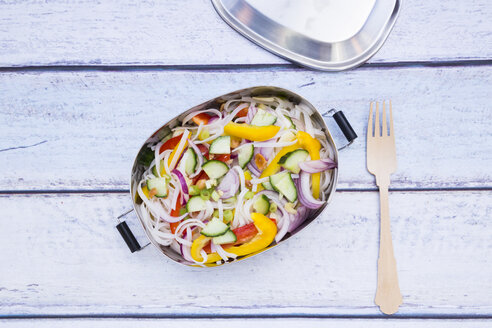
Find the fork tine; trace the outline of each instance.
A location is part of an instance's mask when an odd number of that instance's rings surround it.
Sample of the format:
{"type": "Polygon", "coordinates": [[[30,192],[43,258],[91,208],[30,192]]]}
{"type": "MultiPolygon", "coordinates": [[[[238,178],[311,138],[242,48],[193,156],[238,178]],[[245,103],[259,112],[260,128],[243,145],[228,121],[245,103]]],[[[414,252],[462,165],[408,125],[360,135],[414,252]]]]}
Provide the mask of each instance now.
{"type": "Polygon", "coordinates": [[[390,128],[389,135],[394,137],[393,121],[392,110],[392,104],[390,99],[389,101],[389,106],[390,122],[390,128]]]}
{"type": "Polygon", "coordinates": [[[380,126],[379,109],[379,104],[380,103],[376,102],[375,123],[375,130],[374,137],[379,137],[380,135],[380,126]]]}
{"type": "Polygon", "coordinates": [[[368,121],[367,136],[368,139],[373,136],[373,102],[371,102],[370,105],[370,112],[368,121]]]}
{"type": "Polygon", "coordinates": [[[382,116],[382,136],[388,136],[387,123],[386,114],[385,101],[383,101],[382,116]]]}

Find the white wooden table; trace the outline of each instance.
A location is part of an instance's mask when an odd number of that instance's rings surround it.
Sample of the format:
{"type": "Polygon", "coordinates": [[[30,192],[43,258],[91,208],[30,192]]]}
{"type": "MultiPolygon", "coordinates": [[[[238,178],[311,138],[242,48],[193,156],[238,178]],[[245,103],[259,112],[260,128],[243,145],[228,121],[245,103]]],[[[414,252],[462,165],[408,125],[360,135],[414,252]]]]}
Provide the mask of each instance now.
{"type": "Polygon", "coordinates": [[[47,2],[0,2],[0,327],[160,327],[164,326],[191,327],[267,326],[272,327],[423,327],[492,327],[492,5],[488,0],[405,1],[394,30],[380,52],[361,68],[341,73],[323,73],[299,68],[262,50],[230,29],[216,14],[209,1],[80,1],[74,3],[58,0],[47,2]],[[361,137],[340,155],[340,183],[335,199],[322,217],[286,244],[253,259],[212,270],[179,267],[150,247],[131,255],[115,229],[115,217],[132,206],[127,192],[131,163],[142,141],[164,122],[181,111],[223,93],[250,86],[267,84],[285,87],[306,96],[317,108],[342,108],[361,137]],[[369,100],[393,99],[399,168],[394,176],[390,195],[393,236],[404,304],[392,318],[382,315],[374,304],[378,242],[378,197],[373,178],[365,169],[365,132],[369,100]]]}

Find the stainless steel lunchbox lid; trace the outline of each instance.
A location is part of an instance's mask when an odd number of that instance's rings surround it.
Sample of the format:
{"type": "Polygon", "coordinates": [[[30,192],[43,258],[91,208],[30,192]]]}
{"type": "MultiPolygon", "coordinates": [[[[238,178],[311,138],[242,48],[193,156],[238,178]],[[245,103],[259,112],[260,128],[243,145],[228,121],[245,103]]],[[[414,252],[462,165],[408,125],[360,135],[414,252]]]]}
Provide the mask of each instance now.
{"type": "Polygon", "coordinates": [[[396,21],[400,8],[400,0],[352,0],[334,1],[312,0],[295,1],[285,0],[211,0],[217,12],[223,20],[242,35],[269,51],[279,56],[303,66],[324,71],[339,71],[349,69],[361,65],[374,55],[384,43],[396,21]]]}
{"type": "MultiPolygon", "coordinates": [[[[342,112],[332,109],[321,114],[315,107],[304,98],[286,89],[270,86],[259,86],[239,90],[214,98],[190,109],[172,119],[157,130],[143,143],[135,159],[131,173],[130,190],[134,210],[150,242],[164,255],[178,263],[195,266],[182,258],[181,254],[179,254],[170,247],[166,247],[158,244],[147,230],[139,211],[137,201],[136,186],[140,181],[148,163],[149,162],[149,145],[153,145],[170,133],[172,128],[180,125],[183,118],[193,112],[209,108],[219,108],[221,104],[231,99],[237,99],[243,96],[260,96],[264,97],[273,96],[278,96],[286,98],[290,101],[298,104],[302,104],[308,107],[312,112],[311,117],[314,122],[320,126],[334,152],[334,160],[338,162],[338,149],[334,141],[325,121],[333,119],[340,129],[349,144],[357,137],[357,135],[342,112]]],[[[253,256],[280,244],[303,229],[318,217],[326,207],[330,201],[335,191],[338,178],[338,168],[334,168],[331,176],[331,180],[328,188],[324,192],[327,200],[325,204],[317,210],[312,212],[308,218],[296,229],[292,233],[288,233],[281,241],[273,244],[259,252],[238,258],[234,262],[253,256]]],[[[119,224],[116,226],[119,232],[132,252],[139,251],[142,247],[136,239],[126,222],[121,219],[133,210],[131,210],[117,217],[119,224]]],[[[217,266],[218,264],[213,263],[206,266],[217,266]]],[[[154,156],[152,150],[150,156],[154,156]]]]}

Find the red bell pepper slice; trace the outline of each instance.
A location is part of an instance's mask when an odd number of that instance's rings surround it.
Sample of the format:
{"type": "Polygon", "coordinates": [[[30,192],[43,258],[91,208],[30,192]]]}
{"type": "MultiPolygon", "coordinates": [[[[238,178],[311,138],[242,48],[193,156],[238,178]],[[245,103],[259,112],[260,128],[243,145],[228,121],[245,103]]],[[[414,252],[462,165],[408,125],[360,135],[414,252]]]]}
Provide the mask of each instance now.
{"type": "Polygon", "coordinates": [[[247,107],[239,111],[236,115],[236,117],[243,117],[247,116],[249,108],[250,107],[247,107]]]}
{"type": "Polygon", "coordinates": [[[179,135],[168,140],[161,146],[159,152],[161,153],[165,151],[165,150],[174,149],[179,143],[182,137],[182,135],[179,135]]]}
{"type": "Polygon", "coordinates": [[[193,177],[192,184],[195,185],[199,180],[203,179],[208,180],[209,178],[207,174],[202,170],[200,174],[198,174],[194,179],[193,177]]]}
{"type": "Polygon", "coordinates": [[[197,146],[204,157],[208,160],[209,154],[208,148],[204,145],[202,144],[201,144],[197,145],[197,146]]]}
{"type": "MultiPolygon", "coordinates": [[[[176,208],[171,210],[171,211],[170,215],[173,217],[179,217],[181,206],[181,199],[180,201],[181,195],[178,195],[176,204],[176,208]]],[[[177,228],[181,222],[181,220],[179,221],[174,223],[170,223],[171,232],[174,234],[175,233],[177,228]]]]}
{"type": "Polygon", "coordinates": [[[200,114],[195,115],[192,119],[193,122],[198,125],[202,124],[206,125],[211,117],[209,114],[204,113],[200,113],[200,114]]]}
{"type": "Polygon", "coordinates": [[[211,253],[211,241],[210,241],[206,244],[207,245],[203,247],[203,249],[207,254],[211,253]]]}
{"type": "Polygon", "coordinates": [[[256,227],[253,222],[242,226],[232,230],[233,231],[237,238],[235,244],[241,244],[247,242],[253,238],[258,232],[257,228],[256,227]]]}
{"type": "Polygon", "coordinates": [[[173,233],[173,235],[176,231],[178,227],[181,222],[180,220],[179,222],[171,223],[170,224],[171,233],[173,233]]]}
{"type": "Polygon", "coordinates": [[[231,157],[230,154],[219,154],[221,155],[216,155],[215,154],[214,159],[225,163],[225,162],[229,161],[231,157]]]}

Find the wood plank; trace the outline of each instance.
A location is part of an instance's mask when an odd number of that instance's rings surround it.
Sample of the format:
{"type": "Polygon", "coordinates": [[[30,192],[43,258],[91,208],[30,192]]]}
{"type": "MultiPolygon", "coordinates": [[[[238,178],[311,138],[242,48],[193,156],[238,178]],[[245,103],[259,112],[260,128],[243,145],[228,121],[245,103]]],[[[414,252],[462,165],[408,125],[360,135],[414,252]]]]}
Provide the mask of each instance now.
{"type": "MultiPolygon", "coordinates": [[[[72,194],[0,195],[0,256],[3,264],[0,268],[0,315],[158,315],[162,316],[231,315],[309,315],[380,316],[380,312],[373,302],[376,284],[376,266],[378,247],[378,198],[376,192],[339,192],[325,214],[300,234],[295,236],[283,245],[257,257],[215,269],[188,268],[172,263],[151,247],[131,255],[114,227],[115,217],[130,206],[127,194],[72,194]]],[[[390,196],[393,235],[401,288],[404,300],[398,316],[490,316],[492,312],[492,299],[489,292],[492,287],[492,250],[491,191],[470,191],[466,192],[393,192],[390,196]]]]}
{"type": "Polygon", "coordinates": [[[69,326],[74,328],[85,327],[97,328],[101,327],[136,328],[143,327],[147,328],[160,327],[175,327],[186,328],[190,327],[211,328],[231,327],[240,328],[261,327],[282,328],[307,327],[317,328],[318,327],[329,328],[344,327],[348,328],[365,327],[363,328],[408,327],[453,328],[470,327],[468,328],[490,327],[492,321],[488,320],[461,320],[457,319],[449,320],[438,320],[426,319],[422,320],[414,319],[405,320],[379,319],[284,319],[280,318],[270,319],[244,319],[239,319],[68,319],[0,320],[0,327],[9,327],[18,328],[27,327],[50,328],[65,327],[69,326]]]}
{"type": "MultiPolygon", "coordinates": [[[[68,2],[61,0],[31,3],[17,1],[1,2],[0,8],[0,66],[61,65],[187,65],[285,63],[285,61],[271,54],[245,39],[226,25],[217,14],[208,0],[192,1],[141,2],[137,4],[132,1],[107,1],[100,3],[89,1],[68,2]]],[[[471,59],[492,59],[492,38],[489,23],[492,19],[492,9],[487,0],[473,0],[464,2],[459,0],[441,2],[420,0],[404,2],[400,16],[391,35],[382,49],[370,62],[429,61],[471,59]]]]}
{"type": "Polygon", "coordinates": [[[392,99],[395,112],[395,122],[399,168],[392,180],[394,188],[490,188],[492,184],[492,143],[491,66],[475,67],[364,69],[338,74],[326,74],[296,70],[268,69],[236,71],[222,70],[209,72],[195,71],[68,72],[5,73],[0,75],[0,123],[2,127],[0,142],[0,190],[79,189],[127,189],[133,157],[145,139],[165,122],[182,111],[218,95],[242,88],[257,85],[278,85],[303,95],[322,111],[335,107],[344,110],[360,137],[351,147],[340,153],[340,188],[374,188],[374,179],[365,169],[365,134],[369,102],[375,99],[392,99]]]}

